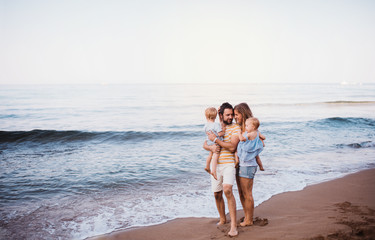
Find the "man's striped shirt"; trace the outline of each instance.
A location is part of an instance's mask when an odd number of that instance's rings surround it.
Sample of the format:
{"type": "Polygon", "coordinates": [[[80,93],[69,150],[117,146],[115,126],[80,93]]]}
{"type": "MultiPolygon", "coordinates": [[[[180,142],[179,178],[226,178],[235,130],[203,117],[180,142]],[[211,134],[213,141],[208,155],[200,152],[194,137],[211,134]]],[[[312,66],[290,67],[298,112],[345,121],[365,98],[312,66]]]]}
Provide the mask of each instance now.
{"type": "MultiPolygon", "coordinates": [[[[219,155],[218,164],[224,164],[231,163],[235,163],[235,157],[234,152],[232,152],[224,148],[222,148],[219,155]]],[[[226,126],[225,134],[224,137],[223,141],[226,142],[231,142],[232,136],[237,135],[238,135],[241,133],[240,128],[237,124],[233,123],[231,124],[226,126]]]]}

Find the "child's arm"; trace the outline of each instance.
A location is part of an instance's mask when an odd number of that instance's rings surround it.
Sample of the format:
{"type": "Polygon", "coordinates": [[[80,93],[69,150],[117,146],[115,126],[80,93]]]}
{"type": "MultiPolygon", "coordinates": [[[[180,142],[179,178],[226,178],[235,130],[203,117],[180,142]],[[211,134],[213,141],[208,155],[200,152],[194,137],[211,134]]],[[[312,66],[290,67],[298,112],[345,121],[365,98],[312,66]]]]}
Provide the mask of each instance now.
{"type": "Polygon", "coordinates": [[[223,137],[225,134],[225,129],[223,130],[219,132],[218,131],[218,136],[221,137],[223,137]]]}
{"type": "Polygon", "coordinates": [[[214,128],[216,131],[218,137],[224,137],[226,129],[225,125],[222,123],[215,123],[215,128],[214,128]]]}

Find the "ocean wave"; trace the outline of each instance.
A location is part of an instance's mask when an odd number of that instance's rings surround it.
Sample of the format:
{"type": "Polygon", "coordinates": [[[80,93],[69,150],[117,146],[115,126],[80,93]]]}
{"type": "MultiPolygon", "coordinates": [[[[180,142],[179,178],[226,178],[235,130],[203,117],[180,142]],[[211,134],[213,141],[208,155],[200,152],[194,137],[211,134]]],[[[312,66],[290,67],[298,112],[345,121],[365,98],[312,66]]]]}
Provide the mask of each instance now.
{"type": "Polygon", "coordinates": [[[6,119],[19,118],[19,116],[15,114],[0,114],[0,119],[6,119]]]}
{"type": "Polygon", "coordinates": [[[365,118],[359,118],[349,117],[345,118],[341,117],[330,117],[332,118],[327,118],[320,120],[316,121],[319,123],[330,124],[338,125],[343,124],[352,124],[370,126],[375,126],[375,119],[365,118]]]}
{"type": "Polygon", "coordinates": [[[337,146],[340,148],[346,147],[353,148],[370,148],[375,147],[375,143],[371,141],[367,141],[359,143],[343,144],[338,144],[337,146]]]}
{"type": "Polygon", "coordinates": [[[309,126],[316,126],[321,127],[323,123],[325,127],[326,126],[338,126],[342,125],[349,124],[357,126],[363,125],[364,126],[371,126],[369,127],[375,126],[375,119],[367,118],[345,117],[331,117],[329,118],[325,118],[313,120],[303,121],[296,120],[294,121],[268,121],[270,122],[264,121],[261,125],[267,127],[271,131],[273,127],[286,126],[295,127],[297,126],[302,127],[305,123],[309,126]]]}
{"type": "Polygon", "coordinates": [[[161,139],[182,137],[197,136],[203,135],[201,131],[165,131],[153,132],[131,131],[116,132],[114,131],[98,132],[76,131],[41,130],[37,129],[30,131],[0,131],[0,143],[14,143],[33,142],[42,143],[57,142],[98,141],[103,142],[110,141],[114,142],[129,141],[129,140],[136,141],[141,141],[149,139],[154,139],[156,138],[161,139]]]}

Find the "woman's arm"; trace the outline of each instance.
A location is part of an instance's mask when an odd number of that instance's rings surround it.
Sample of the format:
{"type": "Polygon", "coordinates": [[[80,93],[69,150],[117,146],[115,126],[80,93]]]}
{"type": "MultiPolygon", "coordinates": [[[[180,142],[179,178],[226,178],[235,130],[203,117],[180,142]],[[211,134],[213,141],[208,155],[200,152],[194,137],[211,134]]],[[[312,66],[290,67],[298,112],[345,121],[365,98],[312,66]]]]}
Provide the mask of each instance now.
{"type": "Polygon", "coordinates": [[[246,141],[246,139],[242,134],[242,132],[239,136],[239,140],[242,141],[246,141]]]}
{"type": "Polygon", "coordinates": [[[235,155],[235,168],[238,168],[239,164],[239,158],[236,150],[235,155]]]}

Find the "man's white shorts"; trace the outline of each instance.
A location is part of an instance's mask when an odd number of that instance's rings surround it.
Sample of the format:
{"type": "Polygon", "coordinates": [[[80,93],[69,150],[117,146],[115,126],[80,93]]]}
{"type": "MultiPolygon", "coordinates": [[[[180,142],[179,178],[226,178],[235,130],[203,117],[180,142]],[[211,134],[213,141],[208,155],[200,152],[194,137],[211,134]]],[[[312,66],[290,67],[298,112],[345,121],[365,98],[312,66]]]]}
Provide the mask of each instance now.
{"type": "Polygon", "coordinates": [[[235,177],[236,172],[234,163],[228,163],[226,164],[218,164],[217,167],[217,180],[214,179],[212,175],[211,176],[211,183],[212,191],[214,192],[218,192],[223,190],[223,184],[228,184],[233,186],[234,185],[235,177]]]}

